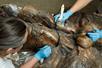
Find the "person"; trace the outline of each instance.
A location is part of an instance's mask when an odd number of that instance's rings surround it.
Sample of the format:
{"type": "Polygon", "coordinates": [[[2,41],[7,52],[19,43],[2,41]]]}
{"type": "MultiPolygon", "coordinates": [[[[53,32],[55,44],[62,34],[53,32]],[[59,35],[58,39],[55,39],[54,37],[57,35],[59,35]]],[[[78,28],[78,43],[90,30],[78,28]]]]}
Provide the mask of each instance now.
{"type": "Polygon", "coordinates": [[[26,63],[20,66],[22,67],[19,68],[33,68],[36,63],[40,60],[44,60],[42,59],[45,58],[49,56],[51,52],[51,48],[50,47],[46,45],[46,46],[40,49],[34,56],[35,57],[31,59],[26,63]]]}
{"type": "MultiPolygon", "coordinates": [[[[0,16],[0,64],[1,68],[15,68],[15,67],[11,61],[12,60],[7,60],[9,59],[5,58],[6,55],[15,53],[16,52],[20,51],[20,50],[23,46],[23,45],[27,40],[28,35],[30,34],[31,28],[29,28],[29,26],[22,20],[18,18],[12,17],[4,17],[0,16]]],[[[28,62],[26,63],[29,65],[23,64],[25,65],[21,65],[21,68],[26,68],[25,66],[27,66],[27,68],[32,68],[33,65],[34,67],[35,63],[36,63],[40,60],[41,60],[50,56],[51,52],[51,47],[48,45],[46,45],[40,49],[39,50],[37,53],[35,53],[34,57],[28,62]]]]}
{"type": "MultiPolygon", "coordinates": [[[[77,0],[75,4],[68,10],[64,13],[62,18],[61,21],[63,25],[65,21],[72,15],[76,12],[80,10],[86,6],[91,2],[93,1],[91,0],[77,0]]],[[[57,23],[60,16],[60,14],[58,14],[54,16],[55,23],[56,21],[57,23]]]]}
{"type": "MultiPolygon", "coordinates": [[[[70,16],[74,14],[76,12],[80,10],[86,6],[91,2],[93,1],[91,0],[77,0],[77,2],[68,10],[64,13],[62,18],[61,21],[63,26],[65,22],[65,21],[70,18],[70,16]]],[[[98,40],[100,38],[102,38],[101,34],[102,32],[102,30],[96,29],[95,32],[91,32],[87,33],[87,34],[92,41],[94,42],[98,40]]],[[[60,14],[58,14],[54,16],[55,23],[56,21],[57,23],[60,16],[60,14]]]]}

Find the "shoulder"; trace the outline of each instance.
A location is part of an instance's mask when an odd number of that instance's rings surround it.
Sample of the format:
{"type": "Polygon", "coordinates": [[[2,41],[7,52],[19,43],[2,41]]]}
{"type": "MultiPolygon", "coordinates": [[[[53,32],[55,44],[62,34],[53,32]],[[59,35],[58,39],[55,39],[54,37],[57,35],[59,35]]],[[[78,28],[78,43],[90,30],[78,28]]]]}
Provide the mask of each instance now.
{"type": "Polygon", "coordinates": [[[11,60],[5,59],[0,58],[0,68],[15,68],[14,65],[13,65],[11,60]]]}

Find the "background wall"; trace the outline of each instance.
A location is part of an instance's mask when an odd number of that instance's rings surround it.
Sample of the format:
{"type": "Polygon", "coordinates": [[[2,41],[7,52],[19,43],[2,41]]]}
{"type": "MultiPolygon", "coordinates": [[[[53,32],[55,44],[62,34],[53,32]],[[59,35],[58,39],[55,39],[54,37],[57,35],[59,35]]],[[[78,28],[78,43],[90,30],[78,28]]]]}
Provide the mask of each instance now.
{"type": "Polygon", "coordinates": [[[70,1],[66,0],[0,0],[0,4],[2,4],[13,3],[21,6],[28,5],[32,5],[37,8],[40,9],[44,10],[48,12],[54,13],[59,11],[60,9],[61,4],[64,3],[67,8],[69,4],[71,7],[72,2],[73,4],[75,0],[68,0],[70,1]]]}
{"type": "MultiPolygon", "coordinates": [[[[0,0],[0,4],[3,5],[1,4],[13,3],[21,6],[28,5],[32,5],[38,9],[39,9],[52,13],[57,13],[60,9],[61,5],[64,3],[66,8],[73,5],[76,0],[0,0]]],[[[87,11],[88,13],[92,12],[92,11],[97,9],[97,6],[101,4],[102,7],[102,1],[100,0],[92,0],[95,2],[93,2],[83,9],[81,10],[85,12],[87,11]],[[100,3],[100,1],[101,1],[101,2],[100,3]]]]}

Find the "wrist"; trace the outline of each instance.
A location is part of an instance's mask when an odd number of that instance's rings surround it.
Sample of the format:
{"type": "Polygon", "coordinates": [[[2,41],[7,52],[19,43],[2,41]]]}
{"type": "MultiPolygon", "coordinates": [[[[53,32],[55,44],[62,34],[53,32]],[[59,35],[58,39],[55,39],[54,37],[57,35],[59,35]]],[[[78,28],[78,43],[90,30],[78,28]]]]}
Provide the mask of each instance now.
{"type": "Polygon", "coordinates": [[[36,53],[34,56],[34,58],[39,59],[37,60],[41,60],[42,59],[40,55],[38,54],[40,53],[36,53]]]}
{"type": "Polygon", "coordinates": [[[102,30],[100,30],[99,34],[100,32],[100,38],[102,38],[102,30]]]}
{"type": "Polygon", "coordinates": [[[70,10],[68,10],[66,13],[67,16],[69,17],[74,13],[70,10]]]}

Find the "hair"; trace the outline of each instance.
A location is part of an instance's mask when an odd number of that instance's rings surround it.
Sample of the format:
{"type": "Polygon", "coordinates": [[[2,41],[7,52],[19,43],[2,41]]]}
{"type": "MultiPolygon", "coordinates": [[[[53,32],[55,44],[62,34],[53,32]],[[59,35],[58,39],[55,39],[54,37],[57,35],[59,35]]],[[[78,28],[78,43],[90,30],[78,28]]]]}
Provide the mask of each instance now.
{"type": "Polygon", "coordinates": [[[20,19],[11,17],[7,18],[0,17],[0,49],[10,48],[14,48],[19,47],[21,42],[24,38],[26,31],[26,26],[24,21],[20,19]]]}

